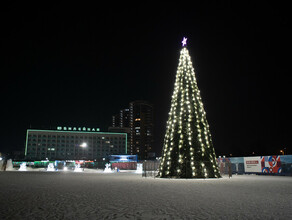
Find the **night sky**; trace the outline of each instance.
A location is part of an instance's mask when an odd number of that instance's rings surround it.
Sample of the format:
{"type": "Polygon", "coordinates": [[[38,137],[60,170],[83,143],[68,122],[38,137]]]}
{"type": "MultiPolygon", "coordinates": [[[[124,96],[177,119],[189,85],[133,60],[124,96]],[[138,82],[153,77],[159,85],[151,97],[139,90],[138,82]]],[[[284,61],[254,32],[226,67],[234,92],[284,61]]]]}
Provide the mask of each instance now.
{"type": "Polygon", "coordinates": [[[49,129],[58,126],[75,126],[98,127],[105,132],[111,123],[111,116],[128,107],[129,102],[136,100],[146,100],[154,104],[155,114],[155,150],[160,155],[166,124],[183,35],[188,38],[188,48],[193,62],[217,156],[231,154],[235,156],[251,155],[253,151],[257,155],[278,154],[280,149],[286,148],[291,153],[290,123],[291,116],[290,106],[290,56],[291,36],[288,32],[292,25],[288,22],[289,7],[274,2],[257,4],[241,4],[198,3],[190,5],[186,2],[145,5],[120,5],[99,3],[95,5],[80,3],[76,4],[61,1],[61,3],[43,5],[11,3],[1,8],[1,103],[1,131],[0,152],[24,149],[26,129],[31,128],[49,129]]]}

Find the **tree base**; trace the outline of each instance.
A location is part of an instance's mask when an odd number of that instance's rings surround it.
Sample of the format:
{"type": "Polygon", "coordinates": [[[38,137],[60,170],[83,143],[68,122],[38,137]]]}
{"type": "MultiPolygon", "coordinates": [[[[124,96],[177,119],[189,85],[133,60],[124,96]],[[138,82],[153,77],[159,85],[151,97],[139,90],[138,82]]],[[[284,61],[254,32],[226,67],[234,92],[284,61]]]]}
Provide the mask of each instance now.
{"type": "Polygon", "coordinates": [[[190,177],[186,176],[158,176],[160,175],[156,176],[159,178],[176,179],[217,179],[222,178],[219,174],[216,178],[216,176],[207,176],[209,177],[201,176],[194,176],[190,177]]]}

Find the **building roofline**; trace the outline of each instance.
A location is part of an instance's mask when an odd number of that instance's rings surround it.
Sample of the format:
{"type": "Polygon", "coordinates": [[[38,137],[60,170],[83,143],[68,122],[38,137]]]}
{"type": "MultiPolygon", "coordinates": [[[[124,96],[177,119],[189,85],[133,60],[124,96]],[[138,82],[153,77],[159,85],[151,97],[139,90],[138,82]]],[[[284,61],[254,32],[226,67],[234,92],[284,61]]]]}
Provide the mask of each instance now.
{"type": "Polygon", "coordinates": [[[114,134],[123,135],[127,135],[127,133],[121,133],[105,132],[96,132],[80,131],[71,131],[55,130],[48,130],[32,129],[27,129],[27,135],[28,133],[28,132],[32,131],[47,132],[53,132],[68,133],[72,133],[87,134],[114,134]]]}

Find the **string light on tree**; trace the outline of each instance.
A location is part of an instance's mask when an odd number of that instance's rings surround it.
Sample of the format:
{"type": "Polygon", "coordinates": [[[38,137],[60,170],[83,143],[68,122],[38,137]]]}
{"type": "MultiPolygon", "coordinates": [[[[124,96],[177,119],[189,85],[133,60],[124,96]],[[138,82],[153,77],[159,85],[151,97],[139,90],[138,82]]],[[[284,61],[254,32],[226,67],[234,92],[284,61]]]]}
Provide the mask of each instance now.
{"type": "Polygon", "coordinates": [[[171,106],[167,123],[162,155],[159,170],[159,176],[162,177],[189,178],[217,178],[221,176],[216,162],[216,157],[208,124],[199,89],[198,88],[195,73],[189,52],[186,47],[187,38],[184,37],[182,41],[182,47],[179,60],[171,103],[171,106]]]}

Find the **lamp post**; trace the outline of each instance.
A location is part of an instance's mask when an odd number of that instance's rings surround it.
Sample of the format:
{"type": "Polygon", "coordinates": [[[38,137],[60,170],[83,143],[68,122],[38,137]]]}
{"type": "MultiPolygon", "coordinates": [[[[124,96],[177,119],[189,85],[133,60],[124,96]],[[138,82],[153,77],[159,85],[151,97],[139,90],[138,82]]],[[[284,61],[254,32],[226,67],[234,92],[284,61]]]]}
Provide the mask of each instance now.
{"type": "MultiPolygon", "coordinates": [[[[81,158],[82,160],[87,158],[83,156],[85,156],[84,153],[85,155],[84,150],[84,149],[88,147],[88,144],[85,142],[83,142],[83,143],[79,145],[82,149],[83,148],[82,155],[83,157],[81,158]]],[[[84,164],[85,166],[85,163],[84,164]]]]}
{"type": "Polygon", "coordinates": [[[88,146],[86,142],[83,142],[80,146],[80,147],[85,148],[88,146]]]}

